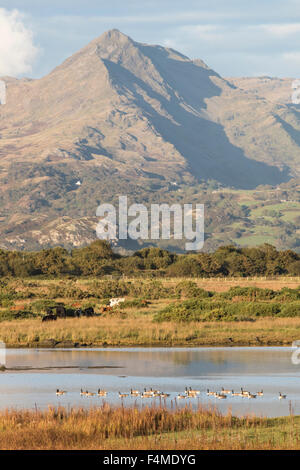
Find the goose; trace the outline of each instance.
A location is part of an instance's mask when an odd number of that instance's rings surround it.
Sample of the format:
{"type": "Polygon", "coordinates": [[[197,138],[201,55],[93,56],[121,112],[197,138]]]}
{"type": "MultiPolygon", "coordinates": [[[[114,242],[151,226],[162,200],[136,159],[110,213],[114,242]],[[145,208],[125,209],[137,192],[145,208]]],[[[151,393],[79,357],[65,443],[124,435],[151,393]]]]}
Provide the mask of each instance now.
{"type": "Polygon", "coordinates": [[[154,396],[152,394],[142,393],[141,396],[141,398],[151,398],[154,396]]]}
{"type": "Polygon", "coordinates": [[[179,399],[185,399],[188,397],[184,394],[178,394],[177,397],[179,399]]]}
{"type": "Polygon", "coordinates": [[[160,393],[161,398],[166,398],[170,396],[170,394],[162,392],[161,395],[160,393]]]}
{"type": "Polygon", "coordinates": [[[134,390],[132,388],[130,392],[131,396],[139,396],[140,392],[138,390],[134,390]]]}
{"type": "MultiPolygon", "coordinates": [[[[200,390],[192,389],[190,386],[188,392],[192,394],[200,394],[200,390]]],[[[187,391],[187,388],[186,389],[187,391]]]]}
{"type": "Polygon", "coordinates": [[[98,393],[97,391],[98,396],[102,396],[102,397],[107,395],[107,391],[99,389],[98,388],[98,393]]]}
{"type": "Polygon", "coordinates": [[[227,397],[228,396],[222,393],[217,394],[219,393],[217,393],[215,396],[217,397],[215,398],[222,399],[226,399],[227,397]]]}
{"type": "Polygon", "coordinates": [[[239,392],[234,392],[234,390],[232,390],[231,393],[232,396],[241,396],[241,393],[239,392]]]}
{"type": "Polygon", "coordinates": [[[56,395],[59,396],[66,394],[66,391],[64,391],[57,389],[56,391],[56,395]]]}
{"type": "Polygon", "coordinates": [[[85,396],[86,394],[87,393],[82,390],[84,389],[81,389],[80,394],[81,396],[85,396]]]}
{"type": "Polygon", "coordinates": [[[264,394],[263,390],[261,390],[261,391],[256,393],[257,396],[263,396],[264,394]]]}
{"type": "Polygon", "coordinates": [[[147,391],[145,387],[144,390],[143,395],[146,396],[153,396],[153,392],[154,393],[152,389],[148,390],[147,391]]]}
{"type": "Polygon", "coordinates": [[[123,393],[119,392],[119,398],[123,398],[128,397],[128,394],[127,393],[123,393]]]}
{"type": "Polygon", "coordinates": [[[94,394],[96,393],[87,391],[86,390],[85,395],[89,397],[94,396],[96,395],[94,394]]]}
{"type": "Polygon", "coordinates": [[[252,399],[256,398],[256,394],[254,394],[248,393],[247,397],[248,399],[252,399]]]}
{"type": "Polygon", "coordinates": [[[214,392],[213,392],[208,389],[207,390],[207,394],[208,396],[212,396],[216,393],[214,392]]]}
{"type": "Polygon", "coordinates": [[[241,388],[241,394],[242,396],[246,396],[251,392],[243,390],[243,388],[241,388]]]}
{"type": "Polygon", "coordinates": [[[221,393],[226,394],[231,394],[231,390],[226,389],[225,390],[223,386],[221,392],[221,393]]]}
{"type": "Polygon", "coordinates": [[[152,386],[148,391],[145,387],[144,390],[144,394],[152,396],[159,396],[161,392],[161,391],[157,389],[153,390],[152,386]]]}
{"type": "Polygon", "coordinates": [[[277,398],[282,399],[286,399],[286,395],[282,395],[280,391],[279,393],[279,397],[277,398]]]}

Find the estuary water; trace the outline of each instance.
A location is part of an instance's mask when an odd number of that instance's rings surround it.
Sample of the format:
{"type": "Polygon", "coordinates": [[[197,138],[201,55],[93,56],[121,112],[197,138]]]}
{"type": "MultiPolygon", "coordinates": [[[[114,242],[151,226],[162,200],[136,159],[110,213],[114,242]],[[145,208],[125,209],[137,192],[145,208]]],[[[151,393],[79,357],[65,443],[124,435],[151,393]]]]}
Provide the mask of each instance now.
{"type": "Polygon", "coordinates": [[[294,349],[285,347],[264,347],[260,348],[234,347],[214,347],[212,348],[116,348],[76,349],[6,349],[6,372],[0,372],[0,408],[31,409],[44,409],[49,406],[82,407],[90,407],[102,405],[103,403],[145,406],[161,403],[171,407],[190,405],[196,407],[200,403],[205,406],[216,407],[225,414],[230,408],[235,415],[281,416],[300,413],[300,365],[293,364],[291,357],[294,349]],[[131,397],[119,398],[119,392],[128,393],[132,388],[143,392],[144,388],[162,391],[171,395],[163,400],[159,398],[144,399],[140,397],[131,397]],[[222,388],[239,392],[241,388],[255,394],[263,389],[263,395],[252,399],[228,394],[226,399],[220,400],[216,397],[207,395],[207,390],[219,392],[222,388]],[[178,399],[178,395],[184,392],[187,386],[201,391],[197,398],[178,399]],[[106,398],[96,396],[80,396],[80,390],[95,392],[100,388],[108,391],[106,398]],[[56,396],[56,388],[68,392],[61,396],[56,396]],[[286,399],[279,399],[279,393],[286,395],[286,399]]]}

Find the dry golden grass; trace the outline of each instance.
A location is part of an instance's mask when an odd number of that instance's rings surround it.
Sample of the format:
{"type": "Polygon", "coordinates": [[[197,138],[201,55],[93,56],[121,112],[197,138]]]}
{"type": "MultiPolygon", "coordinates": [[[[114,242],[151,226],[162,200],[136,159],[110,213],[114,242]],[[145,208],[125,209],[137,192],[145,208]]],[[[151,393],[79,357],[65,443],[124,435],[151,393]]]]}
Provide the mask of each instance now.
{"type": "Polygon", "coordinates": [[[6,321],[0,323],[0,337],[8,346],[23,347],[42,344],[50,339],[60,342],[70,342],[98,346],[106,346],[161,345],[170,346],[180,345],[189,346],[236,345],[289,345],[300,336],[300,318],[268,318],[260,319],[254,322],[209,322],[201,323],[197,322],[185,323],[153,323],[151,315],[142,315],[138,317],[134,314],[124,319],[116,317],[108,318],[90,318],[68,319],[60,319],[55,322],[43,323],[39,320],[34,319],[6,321]]]}
{"type": "Polygon", "coordinates": [[[300,417],[293,417],[270,419],[252,417],[236,418],[229,414],[223,416],[215,410],[208,410],[200,407],[195,412],[190,408],[171,410],[158,407],[142,408],[113,408],[107,405],[101,407],[87,410],[75,409],[67,411],[62,408],[43,411],[5,411],[0,413],[0,450],[7,450],[52,449],[50,450],[75,449],[166,449],[172,450],[188,449],[300,449],[300,417]]]}
{"type": "Polygon", "coordinates": [[[251,287],[266,288],[275,290],[279,290],[285,287],[295,289],[300,285],[300,277],[276,277],[272,278],[268,277],[240,277],[242,278],[234,277],[228,277],[224,278],[218,277],[220,278],[204,278],[206,279],[198,278],[199,279],[191,278],[183,278],[161,279],[162,283],[165,285],[175,285],[181,281],[189,281],[196,282],[198,286],[206,290],[218,292],[223,292],[228,290],[232,287],[238,286],[243,287],[251,287]]]}
{"type": "MultiPolygon", "coordinates": [[[[297,288],[300,284],[300,277],[282,276],[273,277],[227,277],[197,278],[178,277],[174,278],[155,278],[156,280],[161,282],[165,286],[173,286],[182,281],[189,281],[196,282],[198,286],[208,290],[213,290],[217,292],[222,292],[227,290],[234,286],[268,288],[275,290],[279,290],[285,287],[292,288],[297,288]]],[[[67,281],[63,279],[12,279],[9,285],[14,285],[18,290],[22,291],[29,285],[35,284],[34,291],[46,292],[48,287],[62,284],[67,281]]],[[[77,287],[85,289],[89,288],[94,282],[100,280],[96,278],[78,278],[71,281],[77,287]]],[[[135,283],[140,281],[147,282],[151,282],[151,279],[146,277],[134,278],[124,276],[120,279],[125,282],[130,282],[135,283]]]]}

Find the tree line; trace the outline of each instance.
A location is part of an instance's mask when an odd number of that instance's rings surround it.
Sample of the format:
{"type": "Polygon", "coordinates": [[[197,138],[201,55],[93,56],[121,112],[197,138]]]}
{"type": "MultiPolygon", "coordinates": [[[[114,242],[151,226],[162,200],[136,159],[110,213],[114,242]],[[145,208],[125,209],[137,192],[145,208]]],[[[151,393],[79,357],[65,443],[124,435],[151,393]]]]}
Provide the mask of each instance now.
{"type": "Polygon", "coordinates": [[[46,249],[36,252],[27,252],[0,250],[0,276],[25,277],[42,276],[46,277],[89,276],[104,277],[108,275],[120,276],[124,275],[135,276],[147,275],[155,277],[211,277],[238,276],[236,277],[287,275],[300,276],[300,255],[290,250],[277,251],[272,245],[266,244],[258,247],[238,248],[234,246],[222,246],[212,253],[196,253],[178,254],[155,247],[144,248],[129,256],[122,256],[114,252],[108,242],[97,240],[86,247],[74,249],[70,251],[60,247],[46,249]]]}

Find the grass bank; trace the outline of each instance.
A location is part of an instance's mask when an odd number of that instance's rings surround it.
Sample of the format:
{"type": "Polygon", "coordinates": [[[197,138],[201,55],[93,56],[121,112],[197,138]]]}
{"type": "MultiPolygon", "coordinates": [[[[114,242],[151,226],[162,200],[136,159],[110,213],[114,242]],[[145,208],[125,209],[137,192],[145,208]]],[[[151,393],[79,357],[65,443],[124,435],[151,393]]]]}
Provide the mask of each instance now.
{"type": "Polygon", "coordinates": [[[128,318],[97,318],[75,319],[62,319],[55,322],[46,324],[36,320],[23,320],[9,321],[0,323],[0,338],[9,347],[59,347],[88,346],[92,347],[109,346],[236,346],[290,345],[295,340],[300,338],[300,318],[268,318],[260,319],[254,322],[208,322],[204,323],[192,322],[179,324],[170,322],[154,323],[151,316],[146,316],[137,318],[133,316],[128,318]]]}
{"type": "Polygon", "coordinates": [[[67,410],[62,408],[43,411],[5,411],[0,413],[0,449],[5,450],[18,450],[49,449],[53,450],[72,449],[173,449],[204,449],[208,450],[227,449],[300,449],[300,416],[269,419],[253,417],[237,418],[230,415],[223,416],[215,410],[208,410],[200,407],[194,411],[189,408],[172,410],[154,407],[140,409],[136,408],[113,408],[107,405],[101,407],[87,410],[79,409],[67,410]]]}

